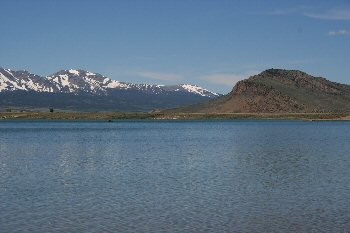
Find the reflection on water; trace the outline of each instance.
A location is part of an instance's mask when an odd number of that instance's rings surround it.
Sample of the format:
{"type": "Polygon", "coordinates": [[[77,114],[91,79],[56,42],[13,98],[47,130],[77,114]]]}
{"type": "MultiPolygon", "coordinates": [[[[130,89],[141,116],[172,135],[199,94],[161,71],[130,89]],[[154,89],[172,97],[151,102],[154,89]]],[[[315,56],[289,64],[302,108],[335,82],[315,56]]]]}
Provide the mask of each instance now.
{"type": "Polygon", "coordinates": [[[182,122],[146,121],[105,123],[101,122],[8,122],[2,121],[0,125],[0,232],[32,231],[37,232],[55,231],[60,232],[71,231],[99,232],[103,231],[134,232],[200,232],[205,231],[230,232],[348,232],[350,228],[350,143],[350,123],[344,122],[239,121],[214,121],[182,122]]]}

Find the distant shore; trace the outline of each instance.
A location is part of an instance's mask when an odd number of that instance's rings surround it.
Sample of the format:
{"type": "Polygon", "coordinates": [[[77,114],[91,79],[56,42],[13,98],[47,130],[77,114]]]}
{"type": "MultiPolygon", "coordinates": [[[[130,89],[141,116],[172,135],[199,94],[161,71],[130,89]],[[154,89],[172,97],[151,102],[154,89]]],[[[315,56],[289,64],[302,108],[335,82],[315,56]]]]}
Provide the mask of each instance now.
{"type": "Polygon", "coordinates": [[[315,121],[328,120],[350,120],[350,113],[209,113],[146,113],[121,112],[0,112],[0,120],[11,120],[20,119],[27,120],[25,119],[40,120],[104,120],[108,121],[119,120],[126,120],[130,119],[139,120],[145,119],[156,120],[206,120],[211,119],[215,120],[226,119],[275,119],[315,121]]]}

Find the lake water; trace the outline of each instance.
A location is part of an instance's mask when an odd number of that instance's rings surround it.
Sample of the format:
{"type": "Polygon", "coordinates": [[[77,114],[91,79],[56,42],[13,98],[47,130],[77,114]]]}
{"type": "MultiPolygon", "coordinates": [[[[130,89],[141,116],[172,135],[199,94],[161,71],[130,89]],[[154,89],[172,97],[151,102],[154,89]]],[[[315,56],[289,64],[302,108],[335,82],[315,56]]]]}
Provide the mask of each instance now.
{"type": "Polygon", "coordinates": [[[350,232],[350,122],[254,121],[138,121],[100,122],[0,121],[0,232],[350,232]]]}

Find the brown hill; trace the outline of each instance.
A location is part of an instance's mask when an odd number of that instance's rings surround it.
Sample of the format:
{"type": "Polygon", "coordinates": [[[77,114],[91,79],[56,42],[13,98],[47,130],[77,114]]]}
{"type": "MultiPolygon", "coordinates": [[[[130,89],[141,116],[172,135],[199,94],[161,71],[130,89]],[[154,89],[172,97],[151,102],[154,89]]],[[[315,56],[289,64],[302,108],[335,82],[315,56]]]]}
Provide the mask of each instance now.
{"type": "Polygon", "coordinates": [[[301,71],[293,70],[269,69],[259,74],[238,82],[230,93],[224,96],[205,103],[189,106],[175,110],[177,112],[219,113],[301,113],[324,112],[350,112],[350,85],[341,84],[329,81],[321,77],[314,77],[301,71]]]}

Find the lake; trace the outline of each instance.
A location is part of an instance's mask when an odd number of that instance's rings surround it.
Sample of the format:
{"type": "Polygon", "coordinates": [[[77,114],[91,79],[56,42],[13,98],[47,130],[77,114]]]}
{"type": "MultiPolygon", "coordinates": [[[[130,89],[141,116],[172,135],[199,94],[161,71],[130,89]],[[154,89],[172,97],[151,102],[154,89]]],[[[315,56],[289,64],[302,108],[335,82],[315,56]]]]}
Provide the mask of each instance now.
{"type": "Polygon", "coordinates": [[[123,121],[111,122],[77,121],[0,121],[0,232],[350,232],[350,122],[257,121],[253,120],[237,121],[123,121]]]}

